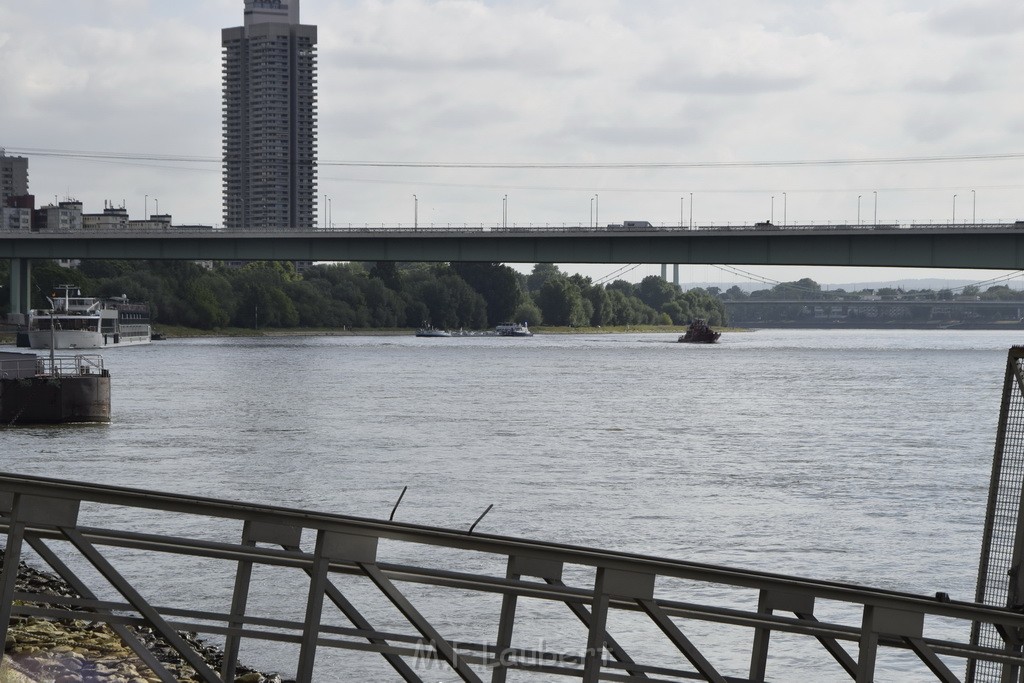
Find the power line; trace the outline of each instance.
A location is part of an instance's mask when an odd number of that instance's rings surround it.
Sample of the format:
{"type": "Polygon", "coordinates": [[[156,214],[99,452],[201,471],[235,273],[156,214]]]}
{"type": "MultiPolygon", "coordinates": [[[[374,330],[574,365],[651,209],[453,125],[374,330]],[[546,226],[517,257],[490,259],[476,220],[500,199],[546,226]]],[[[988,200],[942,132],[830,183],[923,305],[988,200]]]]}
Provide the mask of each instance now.
{"type": "MultiPolygon", "coordinates": [[[[506,162],[339,160],[320,160],[318,166],[390,168],[571,170],[648,169],[730,168],[760,168],[913,164],[953,163],[977,161],[999,161],[1024,159],[1024,152],[992,154],[938,155],[893,157],[742,161],[638,162],[506,162]]],[[[221,157],[143,153],[7,147],[8,153],[64,158],[150,161],[188,163],[221,163],[221,157]]]]}

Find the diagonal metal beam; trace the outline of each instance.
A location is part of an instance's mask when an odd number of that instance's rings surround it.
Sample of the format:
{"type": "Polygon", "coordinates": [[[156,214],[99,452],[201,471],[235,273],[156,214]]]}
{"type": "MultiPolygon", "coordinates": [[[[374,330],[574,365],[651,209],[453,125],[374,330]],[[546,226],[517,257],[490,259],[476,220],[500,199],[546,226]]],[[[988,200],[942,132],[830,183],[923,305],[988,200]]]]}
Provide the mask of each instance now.
{"type": "Polygon", "coordinates": [[[409,601],[375,564],[359,562],[356,564],[399,610],[414,627],[433,645],[437,652],[455,671],[466,683],[482,683],[482,679],[459,657],[451,643],[440,634],[418,611],[409,601]]]}
{"type": "Polygon", "coordinates": [[[206,683],[221,683],[222,681],[199,654],[195,652],[161,616],[101,554],[75,529],[62,527],[61,531],[82,554],[140,614],[178,653],[206,683]]]}
{"type": "Polygon", "coordinates": [[[936,678],[944,683],[961,683],[959,678],[952,673],[948,668],[922,639],[917,637],[904,636],[903,639],[928,667],[932,671],[936,678]]]}
{"type": "MultiPolygon", "coordinates": [[[[855,678],[857,674],[857,663],[844,648],[840,645],[836,639],[823,636],[814,636],[819,642],[843,668],[850,676],[851,678],[855,678]]],[[[820,623],[818,619],[811,614],[795,613],[800,620],[809,622],[820,623]]]]}
{"type": "Polygon", "coordinates": [[[682,632],[671,619],[657,604],[654,600],[637,598],[636,601],[642,608],[655,622],[663,632],[676,646],[706,680],[715,683],[726,683],[725,677],[717,671],[698,649],[682,632]]]}
{"type": "MultiPolygon", "coordinates": [[[[328,578],[325,585],[326,595],[332,602],[356,628],[370,632],[376,632],[375,628],[328,578]]],[[[383,657],[407,683],[421,683],[422,678],[418,676],[403,658],[395,654],[384,653],[383,657]]],[[[377,645],[388,646],[389,642],[385,639],[371,636],[367,636],[368,642],[377,645]]],[[[301,547],[286,545],[282,548],[287,550],[301,552],[301,547]]],[[[306,573],[312,577],[312,569],[306,569],[306,573]]]]}
{"type": "MultiPolygon", "coordinates": [[[[637,664],[625,650],[606,630],[604,637],[605,647],[615,660],[627,665],[637,664]]],[[[571,602],[563,602],[589,630],[592,619],[591,612],[581,603],[571,602]]],[[[641,678],[647,678],[647,674],[642,671],[630,669],[626,666],[626,670],[633,676],[641,678]]],[[[560,580],[546,580],[548,584],[564,588],[568,586],[560,580]]]]}
{"type": "MultiPolygon", "coordinates": [[[[105,621],[108,627],[118,635],[121,639],[146,665],[163,683],[177,683],[178,678],[166,669],[161,661],[140,641],[135,633],[127,626],[109,621],[105,621]]],[[[40,557],[62,579],[81,597],[90,600],[98,599],[69,567],[41,540],[30,536],[26,540],[32,548],[40,557]]]]}

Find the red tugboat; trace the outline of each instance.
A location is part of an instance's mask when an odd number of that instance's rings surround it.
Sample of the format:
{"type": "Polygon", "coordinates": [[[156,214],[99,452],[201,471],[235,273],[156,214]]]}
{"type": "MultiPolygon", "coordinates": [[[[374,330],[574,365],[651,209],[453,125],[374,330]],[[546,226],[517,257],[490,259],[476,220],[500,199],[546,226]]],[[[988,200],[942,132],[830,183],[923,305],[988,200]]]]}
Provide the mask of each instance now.
{"type": "Polygon", "coordinates": [[[678,337],[678,342],[683,343],[715,343],[719,338],[721,333],[713,330],[703,319],[695,319],[691,323],[685,334],[678,337]]]}

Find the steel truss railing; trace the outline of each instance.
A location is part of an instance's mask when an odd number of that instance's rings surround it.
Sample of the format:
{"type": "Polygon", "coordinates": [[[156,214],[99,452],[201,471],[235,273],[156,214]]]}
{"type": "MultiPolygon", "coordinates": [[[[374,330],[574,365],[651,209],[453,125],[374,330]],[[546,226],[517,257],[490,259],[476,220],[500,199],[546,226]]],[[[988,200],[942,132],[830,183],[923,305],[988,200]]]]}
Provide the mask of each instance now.
{"type": "Polygon", "coordinates": [[[173,647],[204,681],[233,681],[242,638],[298,644],[297,680],[311,682],[318,649],[333,648],[378,653],[404,681],[420,681],[437,671],[416,671],[424,656],[443,663],[461,680],[503,683],[511,670],[522,676],[581,678],[585,681],[761,681],[787,673],[769,670],[772,633],[806,637],[821,645],[821,672],[845,673],[855,681],[873,681],[877,654],[883,648],[913,652],[923,672],[940,681],[959,681],[946,662],[988,662],[1018,668],[1024,661],[1020,653],[1000,646],[971,645],[968,638],[972,623],[983,623],[1004,634],[1023,632],[1024,615],[1009,610],[934,597],[602,550],[424,526],[0,473],[0,526],[7,534],[6,556],[0,578],[0,638],[5,637],[11,617],[25,615],[106,622],[164,682],[175,680],[129,627],[147,625],[173,647]],[[234,591],[228,613],[154,605],[113,566],[103,547],[152,552],[154,564],[163,554],[224,560],[234,566],[234,591]],[[496,634],[470,642],[447,637],[416,608],[403,586],[428,585],[435,593],[450,590],[455,601],[467,591],[502,596],[496,634]],[[237,539],[226,541],[82,526],[78,520],[83,503],[91,510],[114,506],[134,524],[145,523],[146,509],[241,523],[237,539]],[[575,655],[524,646],[516,640],[517,606],[527,599],[565,605],[581,624],[586,646],[575,655]],[[255,566],[291,568],[308,576],[303,620],[249,613],[250,592],[261,587],[251,577],[255,566]],[[663,636],[677,663],[644,662],[609,632],[609,614],[644,614],[663,636]],[[377,629],[335,582],[343,576],[364,577],[409,622],[406,631],[377,629]],[[15,593],[15,579],[25,543],[75,590],[78,598],[15,593]],[[698,645],[692,630],[713,624],[748,629],[750,650],[742,657],[698,645]],[[224,639],[224,667],[215,672],[177,632],[192,631],[224,639]],[[466,553],[468,561],[437,570],[426,563],[388,562],[385,553],[466,553]],[[681,585],[743,591],[749,598],[748,608],[683,601],[707,593],[681,585]],[[80,563],[83,557],[109,585],[91,587],[58,555],[57,548],[80,563]],[[843,605],[859,617],[845,624],[814,610],[818,601],[843,605]],[[505,564],[504,575],[459,570],[481,556],[505,564]],[[344,627],[324,623],[325,602],[334,605],[352,626],[344,627]],[[744,675],[722,673],[725,665],[746,660],[744,675]],[[571,585],[581,567],[594,579],[584,585],[571,585]],[[104,601],[96,595],[112,587],[122,598],[104,601]],[[933,635],[934,622],[943,623],[945,638],[933,635]],[[303,532],[314,537],[312,547],[303,546],[303,532]],[[947,633],[963,633],[963,638],[950,640],[947,633]]]}

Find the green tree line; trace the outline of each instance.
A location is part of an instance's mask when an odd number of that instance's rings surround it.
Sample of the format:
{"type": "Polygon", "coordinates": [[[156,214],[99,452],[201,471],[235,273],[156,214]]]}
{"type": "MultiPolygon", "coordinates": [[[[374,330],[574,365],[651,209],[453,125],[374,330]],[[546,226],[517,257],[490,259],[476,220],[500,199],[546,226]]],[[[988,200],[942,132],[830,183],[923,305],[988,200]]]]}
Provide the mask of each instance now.
{"type": "MultiPolygon", "coordinates": [[[[714,325],[726,324],[725,308],[719,298],[700,288],[686,291],[653,275],[636,284],[619,279],[609,284],[595,284],[588,276],[568,275],[552,264],[537,264],[528,276],[499,263],[353,263],[316,265],[298,273],[290,262],[253,262],[234,269],[219,263],[210,268],[189,261],[147,261],[84,260],[75,268],[65,268],[52,261],[33,262],[32,307],[48,308],[46,297],[56,284],[74,284],[88,296],[127,296],[131,301],[149,303],[153,322],[212,330],[227,327],[413,328],[426,324],[449,329],[483,329],[510,320],[542,326],[686,325],[692,318],[704,318],[714,325]]],[[[0,265],[0,281],[7,282],[7,263],[0,265]]]]}

